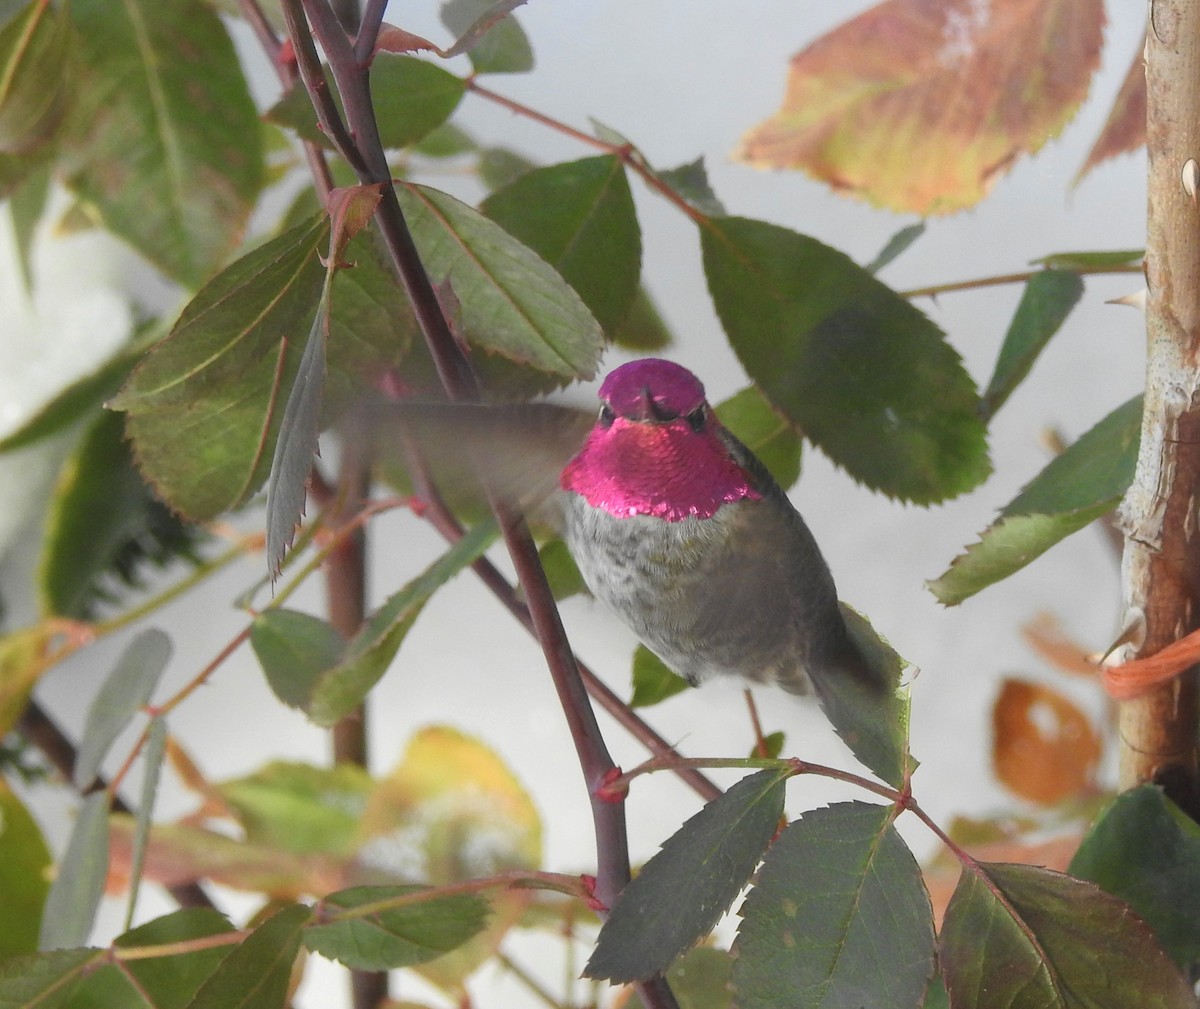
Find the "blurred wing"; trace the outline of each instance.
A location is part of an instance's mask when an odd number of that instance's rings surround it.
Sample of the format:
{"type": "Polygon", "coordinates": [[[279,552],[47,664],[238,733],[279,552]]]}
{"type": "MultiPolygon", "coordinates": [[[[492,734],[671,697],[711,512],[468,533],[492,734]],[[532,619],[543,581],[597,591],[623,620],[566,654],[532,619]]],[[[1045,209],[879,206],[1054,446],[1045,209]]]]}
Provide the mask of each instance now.
{"type": "Polygon", "coordinates": [[[579,449],[595,417],[589,412],[549,403],[487,405],[393,402],[380,399],[357,408],[340,426],[344,437],[361,439],[371,456],[377,477],[402,493],[416,493],[422,482],[417,478],[422,468],[449,505],[464,519],[486,510],[484,481],[497,496],[529,513],[538,512],[558,487],[560,471],[579,449]]]}

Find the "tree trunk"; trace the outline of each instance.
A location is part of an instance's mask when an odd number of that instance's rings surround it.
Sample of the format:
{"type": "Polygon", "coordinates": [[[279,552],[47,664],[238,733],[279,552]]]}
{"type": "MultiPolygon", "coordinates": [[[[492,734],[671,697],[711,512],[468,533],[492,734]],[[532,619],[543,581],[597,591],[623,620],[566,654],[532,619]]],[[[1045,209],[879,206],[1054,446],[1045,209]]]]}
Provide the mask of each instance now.
{"type": "MultiPolygon", "coordinates": [[[[1187,177],[1200,157],[1200,115],[1197,111],[1197,83],[1200,79],[1200,0],[1152,0],[1146,45],[1148,181],[1147,280],[1147,373],[1142,438],[1136,477],[1121,511],[1126,541],[1124,568],[1126,620],[1137,656],[1153,654],[1198,626],[1197,600],[1200,596],[1200,553],[1195,542],[1200,465],[1200,207],[1187,177]]],[[[1146,781],[1157,782],[1194,817],[1200,809],[1197,785],[1197,671],[1195,667],[1142,697],[1123,703],[1119,714],[1121,785],[1125,789],[1146,781]]]]}

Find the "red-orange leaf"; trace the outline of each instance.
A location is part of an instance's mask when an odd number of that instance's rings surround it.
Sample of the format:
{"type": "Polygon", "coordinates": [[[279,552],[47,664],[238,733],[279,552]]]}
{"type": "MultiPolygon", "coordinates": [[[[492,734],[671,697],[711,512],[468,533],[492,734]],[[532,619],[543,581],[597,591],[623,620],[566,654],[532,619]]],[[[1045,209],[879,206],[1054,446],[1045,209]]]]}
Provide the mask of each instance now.
{"type": "Polygon", "coordinates": [[[1088,719],[1071,701],[1049,687],[1009,678],[1004,684],[993,710],[993,761],[997,776],[1009,788],[1023,798],[1042,804],[1053,804],[1078,793],[1091,784],[1100,755],[1100,742],[1088,719]]]}
{"type": "Polygon", "coordinates": [[[1146,82],[1144,60],[1144,36],[1139,44],[1102,130],[1075,179],[1075,185],[1092,169],[1104,161],[1136,149],[1144,144],[1146,139],[1146,82]]]}
{"type": "Polygon", "coordinates": [[[780,111],[747,134],[735,156],[756,166],[801,168],[836,188],[897,211],[927,214],[950,213],[976,204],[1018,155],[1034,152],[1066,124],[1086,96],[1092,72],[1098,67],[1104,11],[1100,0],[887,0],[814,42],[792,59],[786,96],[780,111]]]}
{"type": "Polygon", "coordinates": [[[1023,639],[1043,658],[1059,671],[1094,678],[1099,669],[1098,663],[1089,650],[1068,635],[1055,615],[1042,611],[1021,627],[1023,639]]]}

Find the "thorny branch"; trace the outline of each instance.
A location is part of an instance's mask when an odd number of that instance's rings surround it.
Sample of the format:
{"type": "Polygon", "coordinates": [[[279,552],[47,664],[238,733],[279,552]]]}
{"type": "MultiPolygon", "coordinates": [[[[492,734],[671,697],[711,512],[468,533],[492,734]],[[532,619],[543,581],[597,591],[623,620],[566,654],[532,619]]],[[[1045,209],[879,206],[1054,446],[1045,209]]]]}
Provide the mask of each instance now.
{"type": "MultiPolygon", "coordinates": [[[[362,52],[371,49],[362,38],[353,44],[326,0],[284,0],[283,9],[301,76],[317,107],[323,128],[364,185],[382,184],[382,198],[374,218],[426,341],[448,397],[458,401],[477,401],[479,389],[471,366],[456,343],[411,236],[391,180],[391,174],[379,135],[369,88],[369,65],[362,52]],[[314,35],[324,51],[345,112],[344,122],[329,96],[313,42],[314,35]]],[[[623,803],[602,796],[604,783],[618,771],[604,742],[532,539],[520,514],[493,495],[490,501],[527,599],[529,612],[563,708],[589,792],[597,845],[597,879],[595,897],[608,908],[631,878],[623,803]]],[[[641,985],[642,999],[650,1009],[672,1009],[677,1003],[661,977],[641,985]]]]}

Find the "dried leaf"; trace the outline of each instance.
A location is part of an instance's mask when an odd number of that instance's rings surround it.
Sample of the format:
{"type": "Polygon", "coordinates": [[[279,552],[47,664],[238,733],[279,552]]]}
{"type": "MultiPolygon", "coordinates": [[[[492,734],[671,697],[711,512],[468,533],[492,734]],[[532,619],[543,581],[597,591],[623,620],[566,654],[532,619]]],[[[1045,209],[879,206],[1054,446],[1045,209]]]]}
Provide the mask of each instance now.
{"type": "Polygon", "coordinates": [[[1085,715],[1063,695],[1045,686],[1011,678],[1005,680],[993,711],[993,760],[996,774],[1006,786],[1023,798],[1042,804],[1054,804],[1079,793],[1092,784],[1101,752],[1099,738],[1085,715]]]}
{"type": "Polygon", "coordinates": [[[1192,666],[1200,659],[1200,631],[1193,631],[1151,656],[1126,662],[1120,665],[1103,668],[1103,681],[1106,691],[1117,700],[1127,700],[1143,695],[1192,666]]]}
{"type": "Polygon", "coordinates": [[[1146,139],[1146,80],[1143,54],[1146,40],[1140,40],[1132,61],[1103,127],[1072,184],[1077,185],[1087,173],[1105,161],[1142,146],[1146,139]]]}
{"type": "Polygon", "coordinates": [[[782,109],[746,136],[734,157],[763,168],[799,168],[834,187],[890,209],[927,215],[949,213],[975,205],[1018,156],[1036,151],[1067,123],[1087,94],[1090,80],[1099,63],[1104,14],[1102,0],[1015,0],[992,4],[960,0],[887,0],[822,37],[793,58],[782,109]]]}
{"type": "Polygon", "coordinates": [[[1073,639],[1065,632],[1057,618],[1043,611],[1021,627],[1021,631],[1026,642],[1044,659],[1060,671],[1092,677],[1097,673],[1097,664],[1089,658],[1089,650],[1073,639]]]}
{"type": "Polygon", "coordinates": [[[440,52],[437,46],[423,37],[414,34],[385,22],[380,28],[376,41],[376,52],[381,51],[395,53],[403,53],[421,51],[429,51],[440,52]]]}

